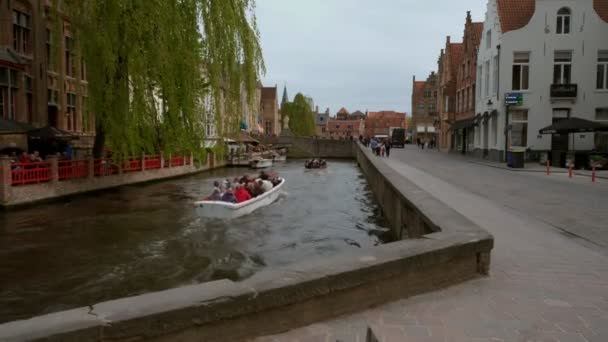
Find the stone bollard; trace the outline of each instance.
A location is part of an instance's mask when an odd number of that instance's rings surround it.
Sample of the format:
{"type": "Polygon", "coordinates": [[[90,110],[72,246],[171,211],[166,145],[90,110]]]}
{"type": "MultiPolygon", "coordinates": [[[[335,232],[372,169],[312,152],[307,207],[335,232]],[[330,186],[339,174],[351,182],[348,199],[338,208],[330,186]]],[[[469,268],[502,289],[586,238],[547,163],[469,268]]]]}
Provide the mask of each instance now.
{"type": "Polygon", "coordinates": [[[58,162],[58,157],[55,155],[51,155],[47,156],[46,160],[49,164],[50,172],[50,180],[52,183],[56,183],[59,181],[58,162]]]}
{"type": "Polygon", "coordinates": [[[4,157],[0,157],[0,201],[4,204],[10,199],[10,195],[12,184],[11,159],[5,155],[4,157]]]}

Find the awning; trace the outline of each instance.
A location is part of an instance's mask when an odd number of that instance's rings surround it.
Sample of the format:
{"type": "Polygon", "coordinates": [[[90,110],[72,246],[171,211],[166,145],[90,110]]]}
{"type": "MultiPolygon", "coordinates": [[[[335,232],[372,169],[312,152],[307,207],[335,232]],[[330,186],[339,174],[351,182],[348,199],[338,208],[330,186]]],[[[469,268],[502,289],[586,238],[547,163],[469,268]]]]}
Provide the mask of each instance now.
{"type": "Polygon", "coordinates": [[[77,138],[78,137],[71,132],[67,131],[51,126],[46,126],[41,128],[28,131],[28,138],[33,139],[38,139],[42,140],[49,139],[53,139],[68,140],[77,138]]]}
{"type": "Polygon", "coordinates": [[[584,119],[580,118],[573,117],[557,121],[553,124],[543,128],[539,130],[539,134],[562,134],[584,132],[608,132],[608,125],[589,120],[584,119]]]}
{"type": "Polygon", "coordinates": [[[472,118],[468,119],[465,119],[457,121],[453,124],[452,123],[451,127],[448,129],[453,131],[458,130],[471,128],[475,126],[477,126],[476,118],[472,118]]]}
{"type": "Polygon", "coordinates": [[[31,130],[32,130],[36,128],[27,123],[23,123],[12,120],[8,120],[6,119],[0,118],[0,133],[24,133],[31,130]]]}

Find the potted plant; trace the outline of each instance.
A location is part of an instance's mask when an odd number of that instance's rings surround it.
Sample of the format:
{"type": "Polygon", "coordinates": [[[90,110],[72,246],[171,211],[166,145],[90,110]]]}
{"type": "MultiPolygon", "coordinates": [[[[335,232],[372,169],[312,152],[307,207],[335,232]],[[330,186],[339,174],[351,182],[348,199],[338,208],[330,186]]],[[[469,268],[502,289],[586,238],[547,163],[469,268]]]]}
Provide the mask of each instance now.
{"type": "Polygon", "coordinates": [[[598,154],[594,154],[589,156],[589,160],[590,164],[591,167],[595,166],[596,169],[602,169],[608,166],[608,159],[606,156],[598,154]]]}

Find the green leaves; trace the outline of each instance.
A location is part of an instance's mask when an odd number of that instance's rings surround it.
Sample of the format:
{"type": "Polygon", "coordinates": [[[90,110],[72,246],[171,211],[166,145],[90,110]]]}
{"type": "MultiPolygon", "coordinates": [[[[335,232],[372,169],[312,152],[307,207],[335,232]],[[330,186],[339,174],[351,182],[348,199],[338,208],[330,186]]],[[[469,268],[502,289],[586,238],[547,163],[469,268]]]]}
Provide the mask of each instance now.
{"type": "Polygon", "coordinates": [[[247,91],[249,104],[253,105],[256,83],[264,67],[253,10],[254,2],[247,0],[64,0],[66,10],[71,22],[71,30],[87,65],[89,103],[90,112],[94,113],[98,129],[102,129],[107,137],[107,145],[116,153],[124,156],[156,151],[204,153],[201,145],[206,136],[206,125],[214,120],[219,134],[237,130],[241,115],[241,85],[247,91]]]}
{"type": "Polygon", "coordinates": [[[309,106],[304,96],[299,92],[295,97],[293,102],[287,102],[281,109],[281,118],[289,117],[289,127],[294,134],[298,136],[310,136],[315,135],[315,124],[312,110],[309,106]]]}

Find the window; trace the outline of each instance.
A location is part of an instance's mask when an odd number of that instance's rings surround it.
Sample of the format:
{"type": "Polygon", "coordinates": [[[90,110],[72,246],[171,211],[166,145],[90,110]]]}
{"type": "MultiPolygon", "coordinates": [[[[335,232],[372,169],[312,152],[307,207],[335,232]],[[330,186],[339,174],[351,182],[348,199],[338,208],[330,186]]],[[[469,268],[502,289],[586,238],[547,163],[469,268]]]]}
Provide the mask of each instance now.
{"type": "Polygon", "coordinates": [[[557,13],[557,20],[556,33],[559,34],[568,34],[570,33],[571,21],[571,13],[570,9],[566,8],[561,8],[557,13]]]}
{"type": "Polygon", "coordinates": [[[486,33],[486,49],[490,49],[492,45],[492,39],[491,30],[488,30],[486,33]]]}
{"type": "Polygon", "coordinates": [[[595,119],[595,120],[602,121],[608,121],[608,108],[596,108],[595,119]]]}
{"type": "Polygon", "coordinates": [[[58,104],[58,90],[52,89],[47,89],[47,95],[48,103],[51,104],[58,104]]]}
{"type": "Polygon", "coordinates": [[[51,30],[47,28],[46,31],[46,62],[47,68],[48,70],[52,70],[54,69],[51,62],[52,56],[51,45],[52,39],[52,35],[51,30]]]}
{"type": "Polygon", "coordinates": [[[420,104],[419,106],[418,104],[418,110],[420,111],[424,111],[425,107],[425,106],[424,104],[420,104]]]}
{"type": "Polygon", "coordinates": [[[22,54],[30,54],[30,15],[14,10],[13,13],[13,46],[14,50],[22,54]]]}
{"type": "Polygon", "coordinates": [[[596,88],[601,89],[608,90],[608,50],[605,51],[599,51],[598,54],[597,75],[596,88]]]}
{"type": "Polygon", "coordinates": [[[17,71],[4,68],[0,68],[0,117],[10,119],[16,119],[16,96],[18,88],[18,78],[17,71]]]}
{"type": "Polygon", "coordinates": [[[553,84],[571,84],[572,51],[555,51],[554,60],[554,77],[553,84]]]}
{"type": "Polygon", "coordinates": [[[515,52],[514,57],[512,71],[512,90],[529,90],[529,60],[530,52],[515,52]]]}
{"type": "Polygon", "coordinates": [[[67,129],[73,131],[76,129],[76,94],[71,93],[67,93],[66,96],[66,113],[68,121],[68,125],[67,129]]]}
{"type": "Polygon", "coordinates": [[[490,61],[486,61],[488,62],[485,62],[485,75],[484,92],[485,96],[488,96],[490,91],[490,61]]]}
{"type": "Polygon", "coordinates": [[[74,61],[73,44],[73,39],[70,37],[65,36],[65,71],[67,76],[71,76],[74,77],[75,75],[75,65],[74,61]]]}
{"type": "Polygon", "coordinates": [[[445,103],[444,112],[449,112],[449,96],[445,96],[445,103]]]}
{"type": "Polygon", "coordinates": [[[0,86],[0,118],[5,118],[7,111],[5,108],[5,103],[9,102],[8,101],[4,99],[7,98],[8,94],[7,89],[6,87],[0,86]]]}
{"type": "Polygon", "coordinates": [[[527,128],[528,110],[511,110],[510,115],[511,119],[510,142],[510,146],[527,147],[527,128]]]}

